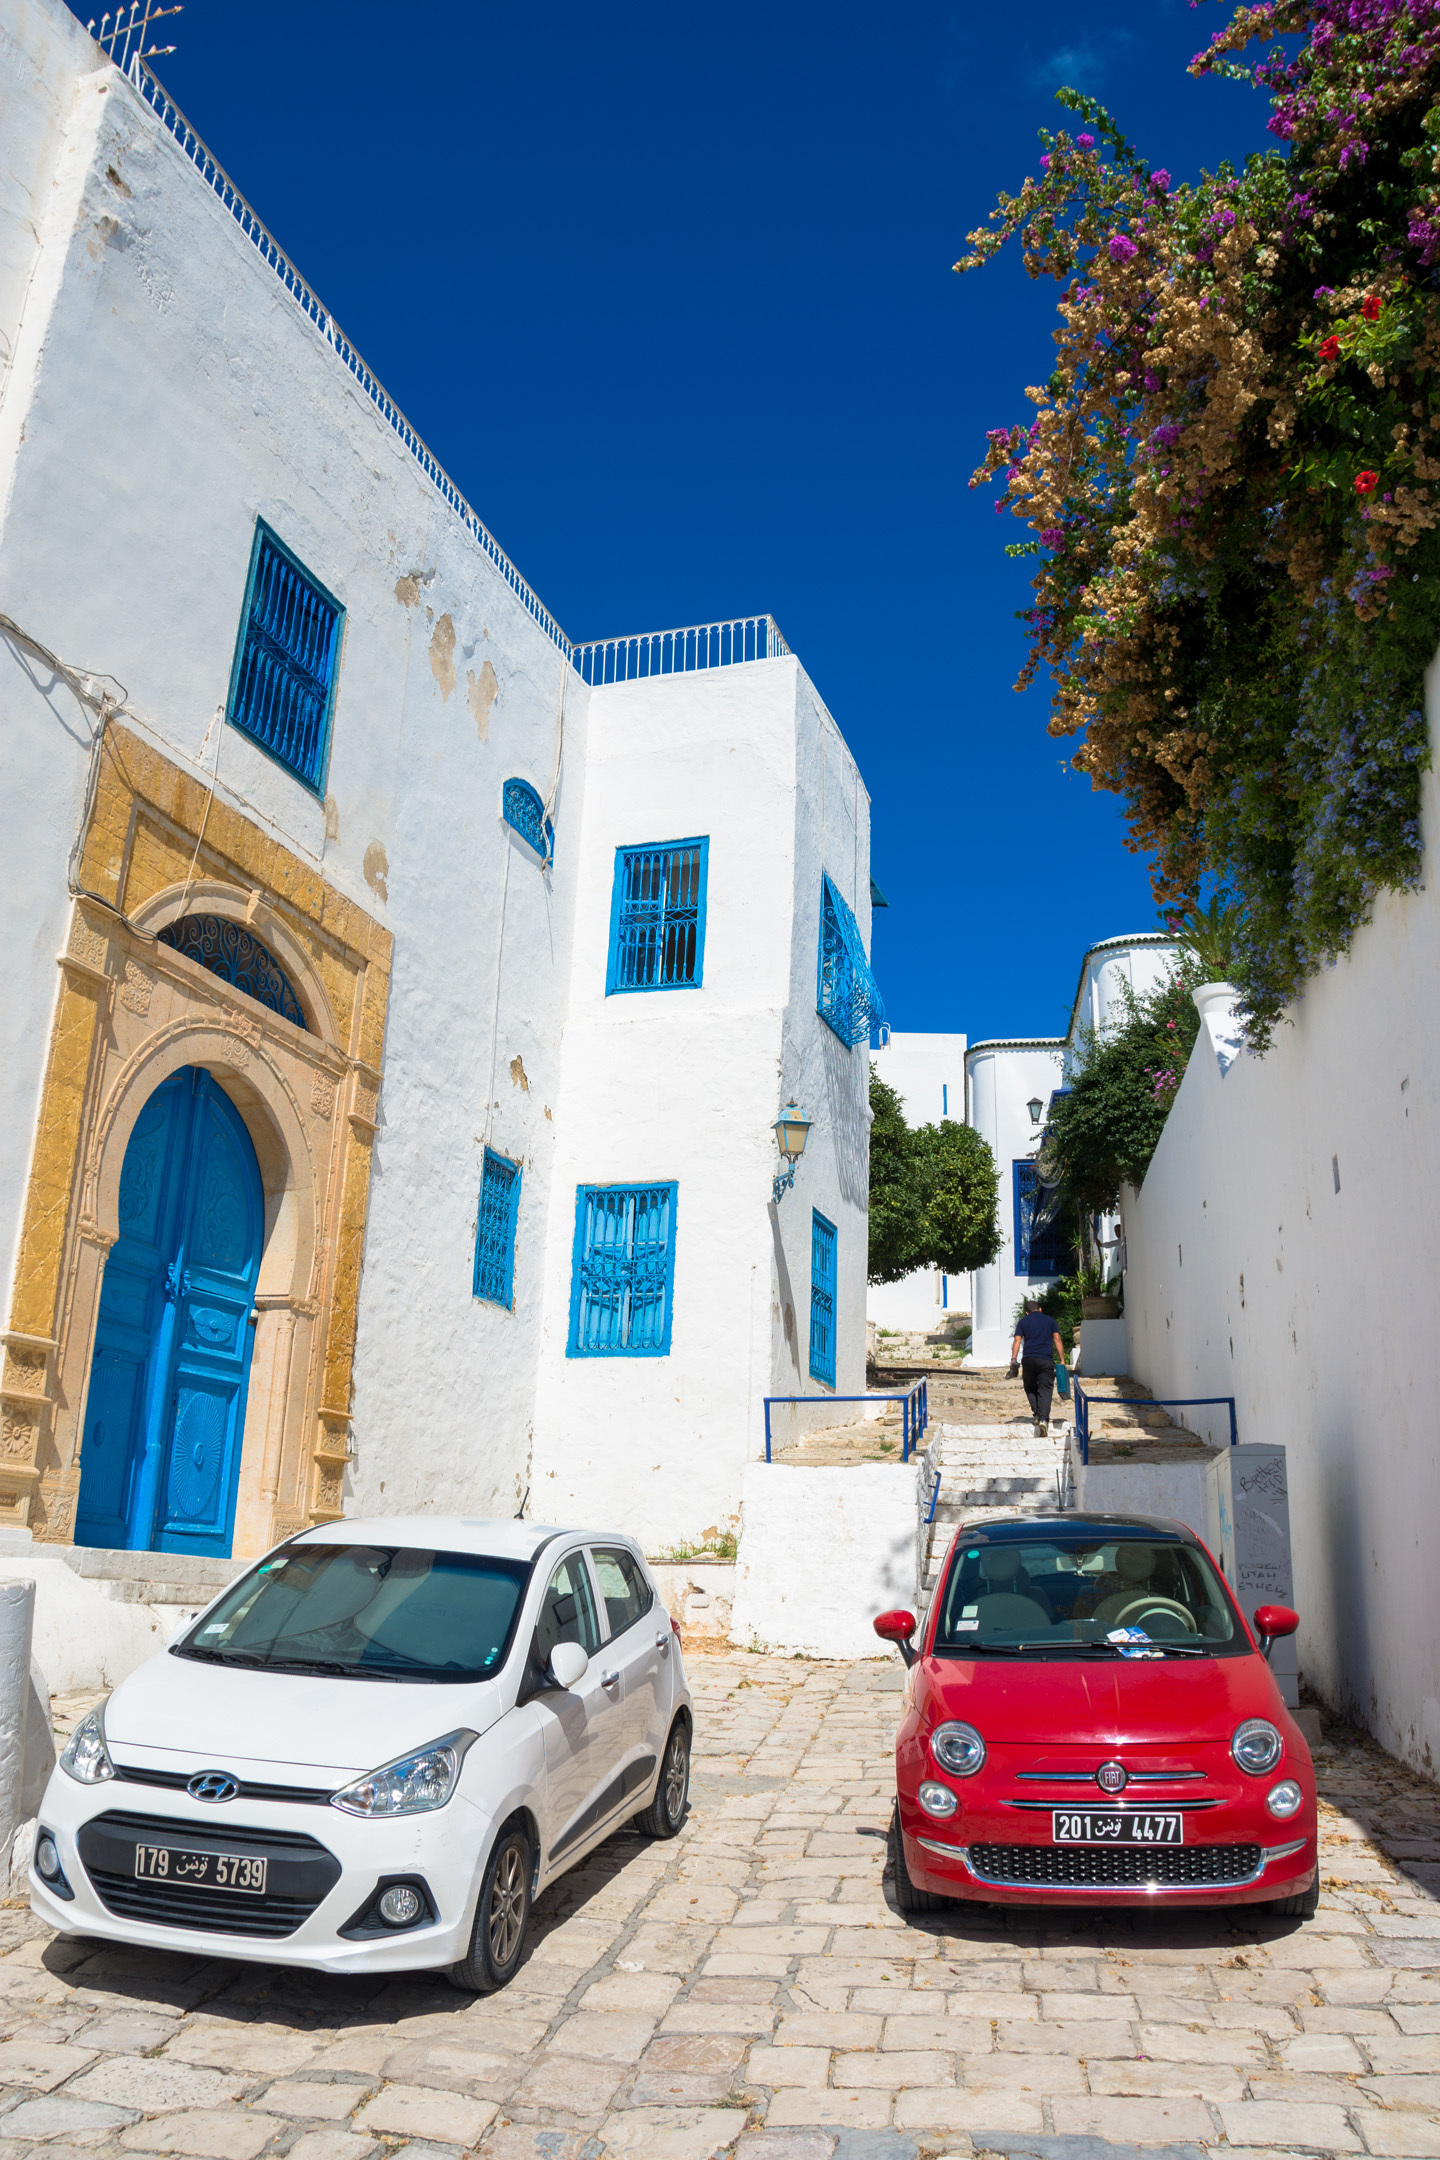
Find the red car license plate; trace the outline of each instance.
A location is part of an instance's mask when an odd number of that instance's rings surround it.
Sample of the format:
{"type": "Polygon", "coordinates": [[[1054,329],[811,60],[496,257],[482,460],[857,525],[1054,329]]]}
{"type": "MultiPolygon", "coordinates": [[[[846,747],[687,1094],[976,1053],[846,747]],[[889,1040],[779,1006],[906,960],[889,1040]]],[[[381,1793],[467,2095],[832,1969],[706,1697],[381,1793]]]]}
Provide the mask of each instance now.
{"type": "Polygon", "coordinates": [[[1179,1813],[1142,1813],[1138,1811],[1055,1811],[1052,1820],[1052,1833],[1055,1844],[1179,1844],[1183,1842],[1183,1816],[1179,1813]]]}
{"type": "Polygon", "coordinates": [[[135,1876],[140,1879],[164,1881],[178,1886],[223,1890],[252,1895],[265,1895],[268,1862],[266,1858],[138,1844],[135,1849],[135,1876]]]}

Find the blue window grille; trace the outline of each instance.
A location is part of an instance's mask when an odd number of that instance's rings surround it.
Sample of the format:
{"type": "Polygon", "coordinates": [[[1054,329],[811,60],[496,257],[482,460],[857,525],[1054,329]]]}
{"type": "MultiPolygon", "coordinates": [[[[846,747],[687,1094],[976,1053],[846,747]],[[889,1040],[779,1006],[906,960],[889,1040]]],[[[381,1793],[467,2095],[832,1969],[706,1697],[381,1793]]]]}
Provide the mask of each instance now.
{"type": "Polygon", "coordinates": [[[1057,1194],[1040,1183],[1034,1160],[1016,1160],[1013,1164],[1014,1209],[1014,1272],[1035,1279],[1053,1279],[1065,1274],[1069,1258],[1068,1241],[1056,1211],[1057,1194]]]}
{"type": "Polygon", "coordinates": [[[263,522],[258,520],[227,705],[227,720],[246,733],[314,793],[323,794],[343,608],[310,575],[263,522]]]}
{"type": "Polygon", "coordinates": [[[241,923],[211,914],[191,914],[178,919],[158,930],[156,940],[195,962],[303,1031],[308,1025],[303,1009],[290,981],[272,952],[241,923]]]}
{"type": "Polygon", "coordinates": [[[855,916],[826,873],[822,878],[817,1004],[818,1016],[851,1048],[877,1035],[882,1042],[889,1037],[884,1004],[867,959],[855,916]]]}
{"type": "Polygon", "coordinates": [[[521,1165],[485,1148],[477,1227],[473,1284],[473,1296],[508,1308],[513,1305],[515,1236],[522,1172],[521,1165]]]}
{"type": "Polygon", "coordinates": [[[607,994],[702,986],[708,847],[708,838],[696,838],[650,847],[617,850],[613,892],[607,994]]]}
{"type": "Polygon", "coordinates": [[[512,777],[505,782],[502,797],[502,817],[535,851],[547,863],[552,859],[554,832],[553,823],[546,816],[543,801],[534,787],[520,777],[512,777]]]}
{"type": "Polygon", "coordinates": [[[833,1388],[836,1378],[836,1312],[837,1234],[835,1225],[817,1211],[812,1211],[812,1237],[809,1366],[810,1376],[833,1388]]]}
{"type": "Polygon", "coordinates": [[[670,1348],[677,1185],[673,1183],[644,1186],[580,1186],[577,1198],[568,1356],[665,1356],[670,1348]]]}

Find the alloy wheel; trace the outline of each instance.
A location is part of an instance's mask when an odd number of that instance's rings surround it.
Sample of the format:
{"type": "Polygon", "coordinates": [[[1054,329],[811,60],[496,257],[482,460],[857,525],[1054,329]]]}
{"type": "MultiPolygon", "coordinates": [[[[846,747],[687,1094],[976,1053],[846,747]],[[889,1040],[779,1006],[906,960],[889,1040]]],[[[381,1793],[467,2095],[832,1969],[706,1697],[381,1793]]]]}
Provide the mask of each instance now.
{"type": "Polygon", "coordinates": [[[488,1931],[491,1956],[497,1967],[504,1968],[516,1954],[522,1936],[526,1901],[526,1888],[524,1856],[518,1840],[513,1840],[506,1845],[497,1863],[491,1892],[488,1931]]]}
{"type": "Polygon", "coordinates": [[[668,1819],[673,1823],[678,1821],[684,1806],[688,1782],[688,1750],[683,1726],[677,1728],[671,1739],[666,1762],[664,1786],[664,1800],[668,1819]]]}

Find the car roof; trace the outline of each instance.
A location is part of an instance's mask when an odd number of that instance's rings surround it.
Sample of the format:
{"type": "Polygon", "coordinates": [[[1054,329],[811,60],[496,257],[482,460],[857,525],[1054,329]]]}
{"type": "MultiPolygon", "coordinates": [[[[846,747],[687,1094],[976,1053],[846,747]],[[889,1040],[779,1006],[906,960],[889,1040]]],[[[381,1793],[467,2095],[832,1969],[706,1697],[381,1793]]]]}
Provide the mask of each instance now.
{"type": "Polygon", "coordinates": [[[304,1530],[294,1542],[338,1544],[358,1543],[457,1552],[504,1559],[530,1561],[551,1542],[575,1539],[617,1541],[633,1546],[633,1540],[623,1533],[530,1522],[505,1518],[466,1518],[436,1515],[407,1515],[403,1516],[346,1518],[304,1530]]]}
{"type": "Polygon", "coordinates": [[[1097,1513],[1068,1512],[1049,1515],[1020,1515],[992,1518],[971,1527],[962,1523],[958,1529],[967,1542],[978,1544],[1034,1541],[1055,1536],[1083,1539],[1091,1535],[1097,1543],[1131,1538],[1148,1541],[1198,1543],[1194,1531],[1178,1520],[1097,1513]]]}

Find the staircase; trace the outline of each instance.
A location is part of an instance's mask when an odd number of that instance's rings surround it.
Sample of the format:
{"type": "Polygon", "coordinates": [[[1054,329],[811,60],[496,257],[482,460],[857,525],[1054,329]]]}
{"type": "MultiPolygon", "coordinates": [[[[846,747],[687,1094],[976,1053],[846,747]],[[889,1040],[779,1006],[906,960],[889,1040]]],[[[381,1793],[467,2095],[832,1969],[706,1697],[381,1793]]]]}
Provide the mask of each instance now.
{"type": "Polygon", "coordinates": [[[956,1526],[1014,1513],[1052,1514],[1062,1505],[1065,1486],[1070,1405],[1056,1398],[1053,1408],[1065,1422],[1052,1418],[1048,1438],[1036,1437],[1021,1382],[1008,1380],[1005,1368],[969,1369],[946,1388],[945,1423],[933,1423],[927,1438],[927,1467],[940,1476],[940,1491],[933,1522],[929,1525],[923,1565],[923,1595],[932,1593],[956,1526]]]}

